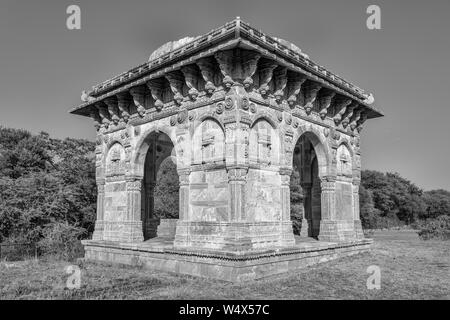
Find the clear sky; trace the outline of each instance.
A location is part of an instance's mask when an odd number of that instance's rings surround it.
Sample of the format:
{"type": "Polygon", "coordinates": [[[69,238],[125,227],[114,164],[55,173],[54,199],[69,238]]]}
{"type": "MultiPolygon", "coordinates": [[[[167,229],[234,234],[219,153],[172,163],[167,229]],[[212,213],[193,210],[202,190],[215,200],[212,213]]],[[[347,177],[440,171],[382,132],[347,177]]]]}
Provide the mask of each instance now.
{"type": "Polygon", "coordinates": [[[134,0],[120,1],[98,0],[75,1],[57,0],[0,0],[0,125],[27,129],[33,132],[46,131],[58,138],[70,137],[94,139],[95,131],[90,119],[72,115],[66,111],[80,103],[81,91],[146,61],[151,52],[166,41],[203,34],[238,16],[268,34],[286,39],[296,44],[314,60],[364,89],[375,94],[376,106],[385,112],[386,117],[368,121],[362,133],[363,168],[398,172],[424,189],[446,188],[450,190],[450,102],[450,0],[370,0],[338,0],[248,1],[244,0],[208,1],[154,1],[134,0]],[[75,3],[81,7],[81,30],[67,30],[66,25],[66,7],[75,3]],[[366,9],[371,3],[381,7],[381,30],[368,30],[366,26],[366,9]]]}

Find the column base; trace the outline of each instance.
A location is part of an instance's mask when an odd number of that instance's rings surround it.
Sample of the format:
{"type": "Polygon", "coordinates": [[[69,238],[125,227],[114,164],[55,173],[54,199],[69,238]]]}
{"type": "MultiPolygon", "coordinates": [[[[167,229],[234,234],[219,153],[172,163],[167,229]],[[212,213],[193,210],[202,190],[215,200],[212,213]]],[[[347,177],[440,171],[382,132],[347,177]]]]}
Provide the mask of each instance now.
{"type": "Polygon", "coordinates": [[[302,219],[301,225],[300,236],[304,238],[306,238],[310,236],[309,227],[309,223],[307,219],[302,219]]]}
{"type": "Polygon", "coordinates": [[[188,247],[215,250],[243,251],[267,248],[291,246],[295,244],[291,221],[283,222],[192,222],[178,221],[177,223],[174,247],[179,248],[184,248],[188,247]]]}
{"type": "Polygon", "coordinates": [[[104,231],[103,240],[111,241],[128,242],[144,242],[143,230],[143,226],[141,221],[113,221],[115,222],[108,221],[104,221],[104,231]]]}
{"type": "Polygon", "coordinates": [[[95,226],[92,238],[92,240],[103,240],[104,234],[104,221],[98,220],[95,222],[95,226]]]}
{"type": "Polygon", "coordinates": [[[145,240],[151,239],[152,238],[157,237],[157,230],[158,226],[160,223],[160,219],[158,218],[152,218],[146,220],[143,225],[143,235],[145,240]]]}
{"type": "Polygon", "coordinates": [[[340,242],[351,241],[357,239],[355,234],[354,223],[353,221],[340,220],[336,221],[326,220],[322,220],[320,223],[320,232],[318,237],[320,241],[333,242],[340,242]]]}
{"type": "Polygon", "coordinates": [[[354,220],[354,224],[355,236],[356,239],[364,239],[365,237],[363,231],[361,220],[354,220]]]}

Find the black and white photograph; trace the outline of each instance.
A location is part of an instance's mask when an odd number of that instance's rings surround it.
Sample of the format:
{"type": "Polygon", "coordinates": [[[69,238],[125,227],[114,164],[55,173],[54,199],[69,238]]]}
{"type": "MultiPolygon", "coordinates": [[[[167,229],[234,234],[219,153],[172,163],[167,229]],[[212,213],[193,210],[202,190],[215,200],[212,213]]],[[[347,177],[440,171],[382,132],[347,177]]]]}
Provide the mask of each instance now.
{"type": "Polygon", "coordinates": [[[282,311],[307,309],[306,300],[450,300],[450,0],[289,0],[165,1],[127,0],[0,0],[0,299],[0,303],[21,300],[146,300],[141,306],[158,310],[163,304],[167,319],[195,319],[279,318],[282,311]]]}

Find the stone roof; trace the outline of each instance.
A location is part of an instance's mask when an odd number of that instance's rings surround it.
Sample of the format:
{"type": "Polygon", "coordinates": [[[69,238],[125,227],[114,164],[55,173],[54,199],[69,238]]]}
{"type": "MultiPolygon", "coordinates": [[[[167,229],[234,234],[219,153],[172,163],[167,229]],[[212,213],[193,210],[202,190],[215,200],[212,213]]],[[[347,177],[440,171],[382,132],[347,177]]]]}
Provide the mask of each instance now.
{"type": "Polygon", "coordinates": [[[244,41],[249,44],[254,43],[264,50],[262,54],[275,59],[282,58],[295,68],[300,68],[303,73],[313,80],[324,84],[333,89],[347,94],[372,111],[373,115],[370,118],[384,115],[381,111],[364,101],[371,95],[360,88],[313,61],[295,45],[285,40],[267,35],[238,18],[201,36],[184,38],[177,41],[168,42],[153,52],[149,59],[149,61],[120,74],[93,87],[92,91],[88,93],[90,100],[72,109],[70,113],[83,114],[82,110],[95,102],[126,89],[139,85],[152,78],[155,73],[165,72],[170,67],[176,67],[181,60],[190,58],[197,53],[196,58],[212,55],[216,51],[242,45],[244,41]]]}

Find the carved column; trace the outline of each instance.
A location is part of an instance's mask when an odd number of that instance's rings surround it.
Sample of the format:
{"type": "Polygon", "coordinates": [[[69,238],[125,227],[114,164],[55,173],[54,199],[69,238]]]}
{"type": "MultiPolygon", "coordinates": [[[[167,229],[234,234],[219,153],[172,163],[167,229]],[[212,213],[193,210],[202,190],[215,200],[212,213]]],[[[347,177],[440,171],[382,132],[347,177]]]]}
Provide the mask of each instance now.
{"type": "Polygon", "coordinates": [[[92,240],[103,240],[104,222],[104,207],[105,185],[105,180],[103,179],[98,179],[97,182],[97,215],[96,219],[94,232],[93,235],[92,240]]]}
{"type": "Polygon", "coordinates": [[[310,228],[309,228],[311,217],[311,192],[312,184],[310,183],[303,183],[301,184],[303,196],[303,207],[304,207],[301,226],[300,236],[303,237],[310,237],[310,228]]]}
{"type": "Polygon", "coordinates": [[[321,218],[320,227],[319,240],[332,242],[339,241],[337,225],[336,218],[336,176],[325,176],[321,178],[321,218]]]}
{"type": "Polygon", "coordinates": [[[282,210],[281,225],[280,246],[291,246],[295,245],[295,240],[293,232],[292,223],[290,215],[291,211],[290,206],[290,182],[292,170],[285,168],[280,170],[281,182],[281,202],[282,210]]]}
{"type": "Polygon", "coordinates": [[[180,188],[179,189],[179,218],[177,222],[174,243],[174,247],[186,247],[191,245],[190,232],[189,212],[190,204],[189,192],[190,184],[190,169],[183,169],[178,171],[180,188]]]}
{"type": "Polygon", "coordinates": [[[179,192],[179,220],[185,221],[189,220],[189,196],[190,174],[190,169],[184,169],[178,171],[179,179],[179,183],[180,187],[179,192]]]}
{"type": "Polygon", "coordinates": [[[230,199],[230,221],[233,222],[241,221],[245,219],[245,211],[244,194],[245,190],[246,178],[248,172],[248,168],[240,167],[237,167],[228,169],[228,180],[230,199]]]}
{"type": "Polygon", "coordinates": [[[127,177],[126,182],[127,215],[126,220],[128,221],[120,222],[123,224],[123,228],[120,237],[122,241],[129,242],[141,242],[144,240],[143,233],[143,227],[141,219],[141,205],[142,179],[139,177],[127,177]]]}
{"type": "Polygon", "coordinates": [[[353,198],[353,206],[354,220],[354,224],[355,238],[358,239],[363,239],[364,235],[360,218],[360,208],[359,193],[360,181],[358,180],[354,180],[352,184],[353,198]]]}

